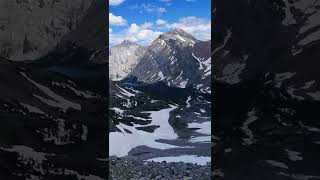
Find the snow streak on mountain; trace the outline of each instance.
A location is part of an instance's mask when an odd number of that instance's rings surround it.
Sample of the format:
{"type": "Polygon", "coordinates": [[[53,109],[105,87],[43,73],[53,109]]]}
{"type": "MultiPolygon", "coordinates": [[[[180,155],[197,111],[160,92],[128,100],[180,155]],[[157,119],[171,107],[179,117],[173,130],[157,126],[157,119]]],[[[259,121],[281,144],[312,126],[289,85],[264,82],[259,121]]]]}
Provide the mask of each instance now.
{"type": "Polygon", "coordinates": [[[210,49],[211,41],[203,42],[196,39],[191,35],[180,29],[174,29],[173,31],[167,32],[161,35],[149,46],[136,67],[130,74],[131,75],[146,83],[164,82],[169,86],[184,88],[187,87],[192,87],[200,90],[203,92],[210,93],[211,89],[210,85],[211,77],[211,64],[210,49]]]}

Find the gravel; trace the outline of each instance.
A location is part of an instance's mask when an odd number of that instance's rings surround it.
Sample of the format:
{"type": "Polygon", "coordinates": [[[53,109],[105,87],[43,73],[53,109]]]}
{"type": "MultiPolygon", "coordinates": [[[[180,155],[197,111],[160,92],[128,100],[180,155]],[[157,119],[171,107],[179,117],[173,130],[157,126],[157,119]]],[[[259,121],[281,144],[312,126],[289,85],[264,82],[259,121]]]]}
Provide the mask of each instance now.
{"type": "Polygon", "coordinates": [[[109,160],[109,178],[112,180],[161,180],[172,180],[176,179],[181,180],[211,180],[211,164],[207,162],[207,165],[203,166],[190,163],[176,162],[172,162],[168,163],[164,161],[162,162],[152,162],[126,158],[120,158],[112,156],[109,160]]]}

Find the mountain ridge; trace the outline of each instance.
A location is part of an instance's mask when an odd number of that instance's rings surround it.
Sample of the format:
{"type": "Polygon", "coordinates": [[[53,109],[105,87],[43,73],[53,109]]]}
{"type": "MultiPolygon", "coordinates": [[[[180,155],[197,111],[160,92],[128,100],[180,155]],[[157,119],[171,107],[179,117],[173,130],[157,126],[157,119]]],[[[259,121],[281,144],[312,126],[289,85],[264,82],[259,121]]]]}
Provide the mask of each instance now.
{"type": "Polygon", "coordinates": [[[110,79],[114,81],[118,81],[122,79],[127,76],[127,74],[131,72],[134,67],[138,64],[140,57],[144,52],[145,48],[134,42],[127,40],[125,40],[119,44],[109,48],[109,75],[110,79]]]}
{"type": "Polygon", "coordinates": [[[0,26],[1,24],[0,37],[1,40],[0,45],[0,56],[16,61],[31,60],[37,59],[45,55],[50,51],[54,49],[57,44],[61,41],[64,36],[74,30],[83,19],[89,9],[96,4],[103,1],[97,0],[88,0],[90,1],[76,0],[75,2],[59,1],[50,0],[48,1],[9,1],[0,4],[0,10],[5,13],[0,13],[0,26]]]}
{"type": "Polygon", "coordinates": [[[203,92],[210,93],[211,58],[207,56],[210,54],[210,41],[205,42],[198,40],[188,33],[180,29],[175,29],[173,30],[162,34],[152,42],[150,46],[148,46],[143,56],[141,57],[139,62],[133,70],[128,76],[136,76],[138,80],[147,83],[154,83],[160,81],[164,81],[169,86],[174,86],[182,88],[193,86],[203,92]],[[196,54],[202,57],[200,58],[194,55],[196,54]]]}

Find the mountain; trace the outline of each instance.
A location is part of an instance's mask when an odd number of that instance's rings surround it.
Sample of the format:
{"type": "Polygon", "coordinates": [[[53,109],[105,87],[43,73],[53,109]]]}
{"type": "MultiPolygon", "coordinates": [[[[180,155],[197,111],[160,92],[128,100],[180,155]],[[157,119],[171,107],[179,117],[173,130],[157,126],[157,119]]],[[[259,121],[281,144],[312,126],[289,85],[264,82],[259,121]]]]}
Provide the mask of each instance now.
{"type": "MultiPolygon", "coordinates": [[[[161,34],[150,46],[146,47],[135,67],[125,78],[120,81],[109,81],[109,88],[109,137],[110,146],[109,151],[109,156],[128,157],[142,160],[161,159],[164,157],[174,157],[183,155],[191,158],[193,162],[204,164],[210,161],[211,152],[210,135],[211,114],[210,89],[211,60],[210,55],[210,41],[204,42],[197,40],[191,35],[180,29],[175,30],[161,34]]],[[[121,44],[111,48],[111,56],[126,59],[117,66],[110,57],[110,73],[117,74],[123,73],[124,68],[122,64],[127,64],[128,56],[131,56],[140,48],[134,43],[126,41],[121,44]]]]}
{"type": "Polygon", "coordinates": [[[171,31],[161,34],[158,38],[153,41],[151,45],[147,47],[146,51],[141,58],[139,62],[130,74],[128,75],[137,77],[139,81],[150,84],[162,81],[166,83],[169,86],[184,88],[189,87],[193,87],[204,92],[210,93],[211,69],[210,47],[211,41],[203,42],[196,39],[191,35],[181,29],[178,28],[171,31]]]}
{"type": "MultiPolygon", "coordinates": [[[[104,22],[107,22],[106,9],[106,2],[102,0],[95,1],[76,1],[72,2],[56,1],[5,1],[10,4],[0,3],[2,17],[6,16],[18,23],[14,25],[10,24],[9,29],[12,34],[13,40],[8,43],[2,38],[0,42],[5,43],[6,47],[1,49],[0,62],[0,118],[2,122],[0,144],[0,179],[92,179],[104,179],[107,165],[105,158],[107,150],[104,146],[107,139],[105,133],[107,128],[106,115],[107,98],[108,94],[106,70],[103,63],[107,63],[106,49],[108,40],[104,22]],[[30,38],[30,42],[26,41],[25,46],[21,46],[21,40],[27,33],[30,38]],[[89,28],[84,25],[91,25],[96,28],[89,28]],[[8,6],[12,13],[6,12],[8,6]],[[27,47],[32,47],[29,52],[27,47]]],[[[7,31],[6,26],[1,26],[7,31]]]]}
{"type": "Polygon", "coordinates": [[[213,130],[214,135],[215,169],[215,177],[219,179],[315,179],[320,177],[317,163],[320,159],[317,152],[319,145],[320,131],[319,114],[316,110],[320,108],[319,93],[320,74],[318,70],[320,53],[320,39],[319,2],[298,0],[292,1],[282,0],[270,1],[266,0],[258,1],[248,1],[244,0],[236,1],[228,0],[226,1],[217,1],[213,10],[214,23],[212,43],[212,56],[214,69],[213,73],[214,101],[213,99],[215,123],[213,130]]]}
{"type": "Polygon", "coordinates": [[[78,24],[86,14],[88,9],[90,9],[91,5],[99,1],[97,0],[90,0],[62,1],[51,0],[47,1],[42,0],[34,1],[21,1],[1,1],[0,6],[0,56],[5,57],[11,60],[19,61],[28,59],[33,60],[45,55],[55,47],[63,37],[65,35],[76,28],[78,24]]]}
{"type": "MultiPolygon", "coordinates": [[[[167,157],[178,157],[182,155],[186,157],[190,157],[192,162],[197,163],[205,164],[210,161],[211,153],[211,125],[211,107],[210,94],[205,93],[201,93],[190,87],[185,88],[171,87],[167,86],[164,82],[159,82],[150,84],[142,83],[131,78],[130,81],[119,81],[109,83],[110,87],[109,106],[108,118],[109,122],[109,156],[127,157],[142,160],[150,160],[154,158],[160,159],[167,157]]],[[[180,160],[186,162],[184,158],[180,160]]],[[[114,167],[114,164],[109,165],[114,167]]]]}
{"type": "Polygon", "coordinates": [[[128,75],[135,67],[138,63],[145,50],[144,47],[141,46],[136,43],[126,40],[121,43],[121,44],[114,46],[109,49],[109,78],[114,81],[117,81],[122,79],[128,75]]]}
{"type": "Polygon", "coordinates": [[[266,83],[273,87],[285,90],[288,95],[293,98],[302,100],[306,99],[311,100],[319,100],[319,80],[320,74],[316,67],[319,65],[317,53],[320,38],[319,34],[320,22],[315,20],[319,13],[318,7],[319,3],[296,1],[288,2],[284,0],[270,3],[264,1],[256,4],[252,7],[253,4],[240,2],[233,8],[245,13],[241,17],[245,19],[253,19],[249,22],[241,23],[233,19],[233,14],[221,13],[223,17],[217,19],[217,23],[224,23],[216,28],[213,47],[213,58],[216,59],[215,63],[214,80],[223,83],[234,84],[260,77],[268,79],[266,83]],[[258,11],[263,5],[268,8],[260,10],[266,14],[263,14],[258,11]],[[266,19],[264,23],[259,22],[260,19],[266,19]],[[307,59],[307,63],[300,59],[307,59]]]}
{"type": "Polygon", "coordinates": [[[108,53],[108,34],[105,29],[107,27],[108,17],[106,9],[107,5],[105,1],[101,0],[94,0],[91,5],[87,10],[82,20],[78,22],[75,28],[68,33],[64,35],[60,42],[58,44],[56,49],[63,49],[69,45],[71,41],[75,45],[83,48],[87,50],[90,56],[88,60],[90,63],[97,64],[106,64],[108,59],[107,57],[108,53]]]}

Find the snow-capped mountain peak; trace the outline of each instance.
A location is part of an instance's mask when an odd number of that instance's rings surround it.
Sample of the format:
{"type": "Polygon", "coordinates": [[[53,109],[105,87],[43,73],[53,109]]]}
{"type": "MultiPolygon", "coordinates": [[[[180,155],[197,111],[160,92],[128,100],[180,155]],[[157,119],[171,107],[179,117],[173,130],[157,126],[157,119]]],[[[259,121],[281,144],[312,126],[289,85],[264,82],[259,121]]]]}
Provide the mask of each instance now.
{"type": "Polygon", "coordinates": [[[147,49],[143,56],[142,55],[139,62],[129,75],[134,76],[138,78],[138,80],[148,84],[150,84],[162,81],[168,86],[178,87],[180,88],[193,87],[206,93],[210,93],[211,58],[210,60],[210,42],[203,42],[196,39],[190,34],[180,29],[174,29],[174,30],[161,34],[147,49]]]}
{"type": "Polygon", "coordinates": [[[152,44],[156,44],[160,42],[162,44],[165,42],[171,42],[173,41],[181,45],[191,45],[191,46],[200,41],[198,40],[190,34],[183,30],[179,28],[176,28],[171,31],[166,32],[160,35],[152,44]]]}

